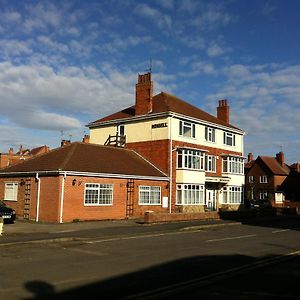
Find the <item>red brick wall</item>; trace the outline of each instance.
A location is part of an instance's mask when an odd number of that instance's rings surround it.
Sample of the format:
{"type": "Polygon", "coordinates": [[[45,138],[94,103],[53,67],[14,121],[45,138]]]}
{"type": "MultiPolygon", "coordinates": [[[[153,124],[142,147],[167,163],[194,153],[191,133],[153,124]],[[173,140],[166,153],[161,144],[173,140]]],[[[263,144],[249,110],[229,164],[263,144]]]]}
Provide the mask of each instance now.
{"type": "MultiPolygon", "coordinates": [[[[126,219],[127,179],[96,178],[92,177],[66,176],[64,187],[63,222],[72,222],[74,219],[85,220],[126,219]],[[101,206],[84,206],[84,199],[85,183],[106,183],[114,185],[113,205],[101,206]],[[72,184],[74,179],[76,179],[76,184],[72,184]]],[[[60,222],[60,211],[61,191],[63,176],[46,177],[40,176],[40,194],[39,221],[48,222],[60,222]]],[[[139,185],[156,186],[161,186],[161,198],[169,195],[168,185],[168,181],[142,180],[134,180],[134,186],[133,201],[134,205],[133,210],[133,217],[143,216],[145,211],[152,210],[156,212],[168,212],[168,208],[162,208],[162,205],[139,205],[139,185]]],[[[18,201],[6,201],[8,205],[16,210],[18,218],[23,218],[24,212],[24,207],[25,185],[20,185],[21,179],[26,179],[25,177],[19,178],[0,178],[0,198],[4,198],[5,182],[19,182],[18,197],[18,201]]],[[[31,177],[31,193],[30,220],[36,220],[37,196],[37,188],[38,184],[34,177],[31,177]]]]}

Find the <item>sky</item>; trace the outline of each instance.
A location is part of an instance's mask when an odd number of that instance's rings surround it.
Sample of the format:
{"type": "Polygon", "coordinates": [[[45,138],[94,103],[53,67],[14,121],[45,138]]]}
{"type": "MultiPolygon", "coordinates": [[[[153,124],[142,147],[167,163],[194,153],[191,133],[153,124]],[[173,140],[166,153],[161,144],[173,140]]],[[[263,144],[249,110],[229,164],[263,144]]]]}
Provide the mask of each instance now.
{"type": "Polygon", "coordinates": [[[214,115],[219,99],[227,99],[230,106],[230,123],[246,131],[244,153],[252,152],[254,156],[263,155],[273,156],[280,151],[284,152],[287,163],[300,162],[300,34],[300,0],[217,0],[162,0],[142,1],[126,0],[92,1],[88,0],[38,1],[0,0],[0,152],[7,152],[11,146],[16,151],[21,143],[27,149],[47,144],[52,148],[59,147],[61,138],[79,142],[88,131],[87,124],[109,114],[133,105],[135,100],[135,85],[138,74],[147,72],[151,59],[155,94],[164,91],[172,94],[214,115]]]}

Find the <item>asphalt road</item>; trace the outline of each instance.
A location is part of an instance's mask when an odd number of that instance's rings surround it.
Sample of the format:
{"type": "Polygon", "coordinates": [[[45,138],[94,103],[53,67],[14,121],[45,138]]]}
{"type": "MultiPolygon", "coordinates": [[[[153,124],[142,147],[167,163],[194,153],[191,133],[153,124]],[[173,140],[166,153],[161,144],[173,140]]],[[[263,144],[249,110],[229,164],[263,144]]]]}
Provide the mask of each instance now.
{"type": "Polygon", "coordinates": [[[276,222],[264,222],[259,225],[232,223],[226,226],[218,226],[206,227],[187,224],[165,226],[131,227],[140,229],[131,230],[129,225],[126,230],[115,234],[100,235],[78,239],[6,245],[0,248],[1,253],[0,262],[2,270],[0,285],[0,299],[84,299],[88,297],[99,299],[170,299],[175,297],[193,299],[216,299],[226,295],[232,299],[300,299],[297,287],[300,277],[300,251],[300,224],[298,218],[276,222]]]}

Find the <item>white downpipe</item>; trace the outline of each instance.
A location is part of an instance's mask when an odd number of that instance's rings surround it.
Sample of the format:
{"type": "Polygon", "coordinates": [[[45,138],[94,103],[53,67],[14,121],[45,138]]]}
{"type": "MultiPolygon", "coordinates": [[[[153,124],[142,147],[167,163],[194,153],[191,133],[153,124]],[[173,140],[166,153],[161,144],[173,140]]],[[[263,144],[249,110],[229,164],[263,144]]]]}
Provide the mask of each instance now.
{"type": "Polygon", "coordinates": [[[64,193],[65,181],[66,177],[66,173],[65,171],[63,176],[62,183],[61,192],[60,207],[60,216],[59,223],[63,223],[63,211],[64,197],[64,193]]]}
{"type": "Polygon", "coordinates": [[[38,183],[37,192],[37,199],[36,214],[36,222],[40,221],[39,220],[39,214],[40,198],[40,180],[39,175],[40,174],[36,173],[36,179],[38,183]]]}
{"type": "Polygon", "coordinates": [[[173,163],[172,154],[173,156],[172,145],[172,115],[170,118],[170,124],[169,128],[170,140],[170,172],[169,176],[170,180],[169,191],[169,213],[173,212],[172,211],[172,179],[173,163]]]}

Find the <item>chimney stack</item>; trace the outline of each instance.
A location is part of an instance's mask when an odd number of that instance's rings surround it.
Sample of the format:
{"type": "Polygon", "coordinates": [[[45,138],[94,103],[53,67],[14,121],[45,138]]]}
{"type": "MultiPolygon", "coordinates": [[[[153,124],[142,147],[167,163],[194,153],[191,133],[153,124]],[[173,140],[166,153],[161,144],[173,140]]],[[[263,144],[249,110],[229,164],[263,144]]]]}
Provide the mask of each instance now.
{"type": "Polygon", "coordinates": [[[88,135],[84,135],[82,142],[85,143],[89,143],[90,139],[90,136],[88,135]]]}
{"type": "Polygon", "coordinates": [[[14,151],[12,147],[10,147],[8,154],[11,155],[15,154],[14,153],[14,151]]]}
{"type": "Polygon", "coordinates": [[[72,141],[68,140],[63,139],[62,141],[61,139],[61,147],[63,147],[71,144],[71,142],[72,141]]]}
{"type": "Polygon", "coordinates": [[[23,154],[23,145],[21,144],[19,148],[19,154],[23,154]]]}
{"type": "Polygon", "coordinates": [[[281,166],[284,166],[284,161],[285,163],[284,158],[284,154],[281,150],[280,152],[276,154],[276,159],[281,166]]]}
{"type": "Polygon", "coordinates": [[[219,100],[219,106],[217,108],[217,118],[225,122],[225,123],[229,124],[229,108],[228,104],[227,99],[223,99],[225,100],[219,100]]]}
{"type": "Polygon", "coordinates": [[[151,74],[150,72],[148,73],[140,75],[138,75],[138,82],[136,85],[136,94],[135,111],[135,115],[143,115],[152,112],[152,107],[153,87],[153,82],[151,79],[151,74]]]}
{"type": "Polygon", "coordinates": [[[248,162],[250,162],[254,160],[254,157],[252,153],[249,153],[248,156],[248,162]]]}

